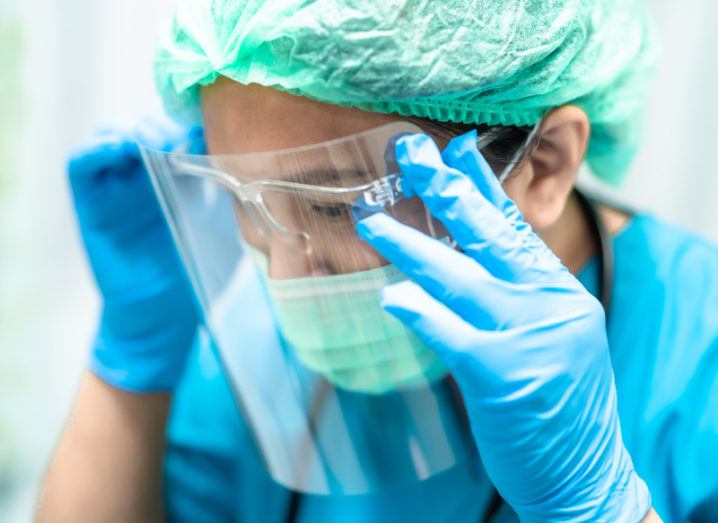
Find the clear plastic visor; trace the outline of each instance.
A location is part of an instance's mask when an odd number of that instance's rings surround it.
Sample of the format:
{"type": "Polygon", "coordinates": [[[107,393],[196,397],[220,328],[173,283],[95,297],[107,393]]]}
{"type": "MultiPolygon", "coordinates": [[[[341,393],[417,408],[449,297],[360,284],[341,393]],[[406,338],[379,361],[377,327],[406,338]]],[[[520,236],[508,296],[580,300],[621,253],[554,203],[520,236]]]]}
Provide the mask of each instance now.
{"type": "MultiPolygon", "coordinates": [[[[359,494],[373,492],[429,478],[466,460],[475,450],[455,386],[433,351],[378,305],[382,287],[407,279],[356,235],[356,221],[380,211],[441,241],[451,242],[443,226],[431,216],[419,198],[407,198],[394,156],[395,141],[404,134],[423,132],[416,126],[402,121],[328,142],[289,150],[222,156],[204,156],[142,148],[142,153],[201,306],[207,331],[268,472],[278,482],[294,490],[319,494],[359,494]]],[[[481,145],[496,137],[482,137],[481,145]]]]}
{"type": "Polygon", "coordinates": [[[445,231],[438,221],[433,221],[419,198],[405,198],[400,172],[394,160],[394,143],[400,135],[421,131],[418,127],[404,123],[398,123],[316,146],[303,147],[277,152],[208,157],[170,157],[171,168],[179,175],[200,177],[221,187],[233,196],[237,224],[249,248],[266,256],[270,278],[279,280],[314,276],[351,273],[387,265],[376,252],[358,238],[355,229],[357,221],[375,212],[383,212],[434,237],[446,236],[445,231]]]}

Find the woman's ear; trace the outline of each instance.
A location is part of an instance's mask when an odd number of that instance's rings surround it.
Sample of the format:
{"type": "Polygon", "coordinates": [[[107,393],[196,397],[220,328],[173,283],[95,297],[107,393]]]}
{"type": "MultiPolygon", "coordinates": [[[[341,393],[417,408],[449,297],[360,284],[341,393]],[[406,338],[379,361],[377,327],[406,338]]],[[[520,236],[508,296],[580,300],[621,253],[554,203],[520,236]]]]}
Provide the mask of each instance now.
{"type": "Polygon", "coordinates": [[[527,222],[538,231],[549,227],[556,222],[561,215],[573,187],[587,148],[590,132],[590,126],[586,112],[575,106],[567,105],[553,110],[544,117],[536,146],[530,157],[522,164],[515,176],[510,176],[505,185],[506,191],[517,204],[527,222]]]}

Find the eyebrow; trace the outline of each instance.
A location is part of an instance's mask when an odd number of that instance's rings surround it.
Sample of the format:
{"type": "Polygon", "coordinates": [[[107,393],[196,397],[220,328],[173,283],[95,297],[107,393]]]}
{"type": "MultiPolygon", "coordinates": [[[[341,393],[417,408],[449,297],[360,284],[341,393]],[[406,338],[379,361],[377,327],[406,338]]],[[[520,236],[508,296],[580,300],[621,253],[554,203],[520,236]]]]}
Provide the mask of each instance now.
{"type": "MultiPolygon", "coordinates": [[[[287,177],[279,178],[282,180],[309,185],[324,186],[335,186],[340,187],[346,186],[341,182],[354,180],[359,182],[354,185],[360,185],[378,178],[379,174],[356,169],[348,170],[324,169],[316,169],[298,173],[292,173],[287,177]]],[[[352,185],[345,185],[350,188],[352,185]]]]}

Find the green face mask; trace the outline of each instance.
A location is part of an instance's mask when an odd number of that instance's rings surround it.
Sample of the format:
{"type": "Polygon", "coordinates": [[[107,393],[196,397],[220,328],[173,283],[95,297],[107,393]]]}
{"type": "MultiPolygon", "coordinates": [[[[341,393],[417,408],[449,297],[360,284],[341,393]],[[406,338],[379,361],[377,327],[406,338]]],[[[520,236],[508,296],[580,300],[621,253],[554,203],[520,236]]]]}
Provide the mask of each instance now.
{"type": "Polygon", "coordinates": [[[256,251],[251,253],[255,259],[267,286],[283,336],[295,350],[301,362],[339,387],[356,392],[379,394],[399,389],[415,387],[433,382],[446,374],[446,369],[434,353],[398,320],[383,310],[379,302],[381,288],[408,279],[392,265],[366,271],[337,275],[278,280],[268,278],[266,255],[256,251]]]}

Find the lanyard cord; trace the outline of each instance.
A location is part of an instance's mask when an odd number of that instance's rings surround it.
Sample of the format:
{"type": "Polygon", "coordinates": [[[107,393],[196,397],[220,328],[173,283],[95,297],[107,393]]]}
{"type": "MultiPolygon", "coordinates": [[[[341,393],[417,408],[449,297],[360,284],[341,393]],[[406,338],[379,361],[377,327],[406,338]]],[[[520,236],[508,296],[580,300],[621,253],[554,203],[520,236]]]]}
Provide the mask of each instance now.
{"type": "Polygon", "coordinates": [[[603,306],[607,319],[609,316],[613,289],[614,271],[614,262],[613,243],[612,238],[601,217],[594,201],[585,196],[582,192],[576,189],[574,193],[581,207],[595,242],[598,248],[598,253],[597,258],[599,266],[598,279],[598,298],[603,306]]]}
{"type": "MultiPolygon", "coordinates": [[[[614,257],[612,239],[594,203],[576,188],[574,192],[589,227],[592,236],[598,247],[598,253],[597,258],[599,266],[598,281],[599,300],[604,308],[607,320],[609,316],[613,285],[614,271],[614,257]]],[[[490,522],[497,515],[504,504],[503,500],[497,490],[493,487],[493,494],[481,521],[490,522]]],[[[285,521],[287,523],[297,523],[302,494],[296,491],[292,491],[289,499],[285,521]]],[[[458,402],[463,406],[463,400],[455,383],[451,379],[451,387],[458,402]]],[[[319,411],[324,400],[320,402],[319,411]]]]}

